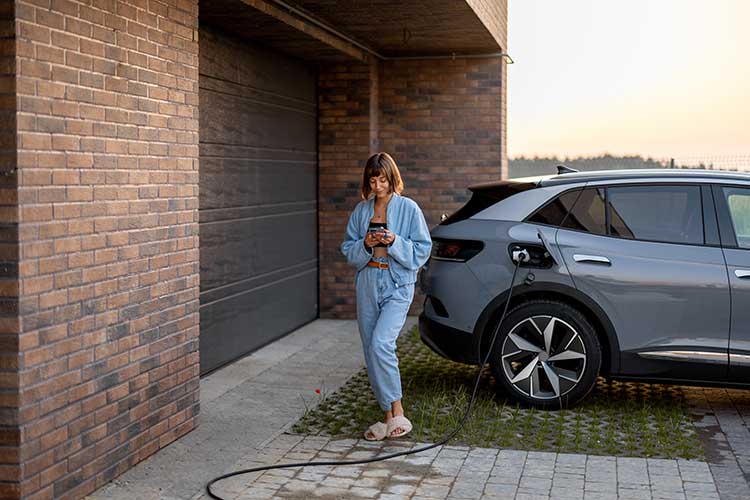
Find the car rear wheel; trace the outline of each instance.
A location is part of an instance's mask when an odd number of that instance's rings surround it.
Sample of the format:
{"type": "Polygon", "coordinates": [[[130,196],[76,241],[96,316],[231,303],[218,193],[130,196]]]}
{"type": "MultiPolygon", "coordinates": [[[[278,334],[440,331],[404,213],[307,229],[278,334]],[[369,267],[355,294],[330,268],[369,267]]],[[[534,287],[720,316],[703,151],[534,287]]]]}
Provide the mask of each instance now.
{"type": "Polygon", "coordinates": [[[495,341],[491,356],[491,369],[496,380],[514,400],[526,405],[551,410],[573,406],[586,397],[595,385],[601,363],[601,348],[594,329],[578,310],[564,303],[555,301],[530,301],[522,304],[509,311],[495,341]]]}

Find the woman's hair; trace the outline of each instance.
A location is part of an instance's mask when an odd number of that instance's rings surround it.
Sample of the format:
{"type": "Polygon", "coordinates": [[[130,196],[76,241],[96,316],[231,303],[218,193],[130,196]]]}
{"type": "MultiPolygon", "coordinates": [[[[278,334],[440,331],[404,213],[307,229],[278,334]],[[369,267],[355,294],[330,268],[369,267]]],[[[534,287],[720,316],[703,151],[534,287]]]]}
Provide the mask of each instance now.
{"type": "Polygon", "coordinates": [[[372,192],[370,185],[370,178],[375,177],[385,176],[389,183],[390,191],[399,194],[404,190],[403,182],[397,164],[389,154],[384,152],[380,152],[369,157],[364,168],[363,178],[361,188],[361,196],[363,200],[367,200],[372,192]]]}

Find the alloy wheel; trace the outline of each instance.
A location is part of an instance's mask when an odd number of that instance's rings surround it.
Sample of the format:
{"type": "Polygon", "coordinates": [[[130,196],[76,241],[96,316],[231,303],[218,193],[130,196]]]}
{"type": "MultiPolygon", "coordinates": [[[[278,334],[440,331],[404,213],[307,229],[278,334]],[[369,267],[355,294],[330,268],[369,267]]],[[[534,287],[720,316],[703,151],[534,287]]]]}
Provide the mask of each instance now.
{"type": "Polygon", "coordinates": [[[548,315],[535,315],[524,319],[515,325],[504,339],[502,347],[502,366],[508,381],[521,393],[532,398],[546,400],[560,398],[573,389],[581,379],[586,368],[586,350],[583,340],[577,331],[568,323],[557,317],[548,315]]]}

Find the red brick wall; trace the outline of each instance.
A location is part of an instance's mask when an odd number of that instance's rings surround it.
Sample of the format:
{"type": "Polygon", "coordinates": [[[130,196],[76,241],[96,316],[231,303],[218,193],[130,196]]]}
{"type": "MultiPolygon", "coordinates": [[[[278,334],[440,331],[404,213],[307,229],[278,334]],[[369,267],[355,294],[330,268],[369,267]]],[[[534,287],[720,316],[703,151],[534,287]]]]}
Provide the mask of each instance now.
{"type": "Polygon", "coordinates": [[[18,342],[19,324],[17,312],[18,304],[18,252],[16,156],[15,47],[14,2],[0,2],[0,498],[16,498],[19,494],[20,462],[20,432],[18,424],[18,342]]]}
{"type": "Polygon", "coordinates": [[[83,496],[193,428],[198,408],[198,253],[197,218],[198,160],[198,0],[16,0],[20,274],[20,306],[21,330],[19,350],[21,459],[24,464],[21,491],[25,498],[75,498],[83,496]]]}
{"type": "MultiPolygon", "coordinates": [[[[507,166],[503,168],[507,155],[504,137],[504,88],[502,84],[502,60],[496,58],[386,61],[379,69],[379,89],[370,94],[366,66],[350,67],[326,67],[322,69],[320,81],[320,186],[319,194],[320,226],[320,290],[321,317],[353,317],[355,313],[353,271],[341,256],[339,248],[349,213],[357,202],[362,169],[369,152],[368,143],[370,95],[377,95],[379,149],[391,153],[399,165],[405,184],[404,195],[414,199],[423,210],[430,227],[438,223],[442,212],[451,213],[468,199],[467,185],[499,179],[507,175],[507,166]]],[[[411,313],[421,310],[422,298],[416,296],[411,313]]]]}

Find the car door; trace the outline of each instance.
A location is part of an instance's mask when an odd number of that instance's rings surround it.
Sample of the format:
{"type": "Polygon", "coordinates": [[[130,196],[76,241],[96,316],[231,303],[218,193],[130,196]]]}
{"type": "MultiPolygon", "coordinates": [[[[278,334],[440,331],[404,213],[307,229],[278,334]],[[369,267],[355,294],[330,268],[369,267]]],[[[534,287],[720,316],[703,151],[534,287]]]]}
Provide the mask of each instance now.
{"type": "Polygon", "coordinates": [[[746,185],[734,185],[714,186],[714,197],[717,206],[722,243],[726,260],[731,293],[732,310],[729,349],[729,376],[731,381],[747,383],[750,381],[750,186],[746,185]]]}
{"type": "Polygon", "coordinates": [[[615,328],[621,352],[620,375],[672,378],[725,380],[727,374],[730,309],[727,273],[719,239],[710,189],[696,184],[614,184],[606,186],[587,186],[557,232],[556,241],[576,287],[593,299],[603,308],[615,328]]]}

